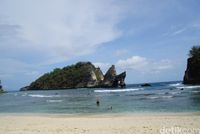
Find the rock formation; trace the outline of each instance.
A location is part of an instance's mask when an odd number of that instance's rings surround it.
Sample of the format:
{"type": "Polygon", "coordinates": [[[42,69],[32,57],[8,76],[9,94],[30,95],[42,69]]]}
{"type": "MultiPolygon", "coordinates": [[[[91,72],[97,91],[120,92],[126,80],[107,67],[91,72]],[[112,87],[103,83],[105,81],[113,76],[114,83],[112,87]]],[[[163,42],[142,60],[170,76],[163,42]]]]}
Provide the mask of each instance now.
{"type": "Polygon", "coordinates": [[[141,87],[150,87],[152,85],[148,83],[143,83],[145,84],[141,84],[141,87]]]}
{"type": "Polygon", "coordinates": [[[4,93],[4,90],[2,89],[0,89],[0,93],[4,93]]]}
{"type": "Polygon", "coordinates": [[[121,87],[121,88],[125,87],[125,83],[124,81],[126,76],[126,72],[124,72],[118,75],[116,73],[115,67],[113,64],[109,69],[104,76],[100,68],[96,68],[91,62],[78,62],[77,64],[65,67],[61,69],[54,69],[54,71],[45,74],[29,85],[20,89],[21,91],[30,90],[38,90],[45,89],[43,90],[58,89],[81,88],[97,88],[106,87],[110,88],[115,87],[121,87]]]}
{"type": "Polygon", "coordinates": [[[187,64],[187,68],[185,72],[183,83],[186,84],[200,84],[200,62],[198,63],[192,58],[188,58],[187,64]]]}
{"type": "Polygon", "coordinates": [[[122,88],[126,86],[124,81],[126,76],[126,72],[120,73],[122,74],[117,75],[116,70],[114,65],[112,65],[106,73],[104,77],[103,83],[102,86],[107,87],[120,87],[122,88]]]}
{"type": "Polygon", "coordinates": [[[103,82],[104,86],[108,86],[108,87],[112,86],[116,76],[116,72],[115,67],[113,64],[108,70],[105,75],[104,78],[103,82]]]}
{"type": "Polygon", "coordinates": [[[195,46],[190,50],[190,54],[189,54],[190,56],[187,61],[187,69],[186,69],[183,81],[184,84],[200,84],[200,46],[195,46]]]}
{"type": "Polygon", "coordinates": [[[4,93],[4,92],[3,88],[1,84],[1,79],[0,82],[0,93],[4,93]]]}
{"type": "Polygon", "coordinates": [[[115,87],[119,87],[123,88],[126,87],[125,81],[126,73],[127,72],[124,72],[120,74],[115,77],[114,81],[112,86],[115,87]]]}

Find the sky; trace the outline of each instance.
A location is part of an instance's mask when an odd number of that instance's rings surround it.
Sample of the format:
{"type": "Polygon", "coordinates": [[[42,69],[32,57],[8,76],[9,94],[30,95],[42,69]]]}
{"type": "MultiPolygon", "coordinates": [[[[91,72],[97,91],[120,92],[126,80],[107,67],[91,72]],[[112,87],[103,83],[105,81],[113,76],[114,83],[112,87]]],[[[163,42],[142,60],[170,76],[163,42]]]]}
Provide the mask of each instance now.
{"type": "Polygon", "coordinates": [[[192,46],[200,44],[200,0],[164,0],[166,1],[155,0],[77,0],[0,0],[0,79],[5,90],[18,90],[22,87],[28,85],[40,76],[47,72],[51,71],[55,68],[61,68],[65,66],[77,63],[79,61],[91,61],[95,66],[99,66],[104,72],[113,64],[115,65],[118,73],[125,71],[127,72],[126,83],[138,83],[153,82],[182,80],[187,62],[188,52],[192,46]]]}

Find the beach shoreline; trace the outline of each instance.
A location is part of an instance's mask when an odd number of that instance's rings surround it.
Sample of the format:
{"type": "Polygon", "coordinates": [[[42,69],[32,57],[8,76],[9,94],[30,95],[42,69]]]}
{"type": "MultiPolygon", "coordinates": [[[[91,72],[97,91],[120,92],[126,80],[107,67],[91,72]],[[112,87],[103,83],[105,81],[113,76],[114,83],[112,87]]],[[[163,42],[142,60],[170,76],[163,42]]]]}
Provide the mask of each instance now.
{"type": "Polygon", "coordinates": [[[168,128],[168,129],[172,128],[189,129],[200,129],[200,112],[193,113],[145,113],[117,114],[106,114],[80,115],[58,114],[0,114],[0,134],[25,134],[23,133],[30,134],[40,134],[44,133],[51,134],[66,134],[64,133],[71,134],[81,133],[90,134],[100,134],[104,133],[113,134],[143,134],[145,133],[160,134],[163,128],[168,128]]]}
{"type": "Polygon", "coordinates": [[[121,117],[138,116],[195,116],[200,116],[200,112],[196,111],[188,112],[183,111],[185,112],[152,112],[148,111],[150,112],[128,112],[110,113],[72,113],[74,114],[70,113],[13,113],[5,113],[1,112],[0,115],[0,117],[7,116],[30,116],[47,117],[79,117],[121,117]]]}

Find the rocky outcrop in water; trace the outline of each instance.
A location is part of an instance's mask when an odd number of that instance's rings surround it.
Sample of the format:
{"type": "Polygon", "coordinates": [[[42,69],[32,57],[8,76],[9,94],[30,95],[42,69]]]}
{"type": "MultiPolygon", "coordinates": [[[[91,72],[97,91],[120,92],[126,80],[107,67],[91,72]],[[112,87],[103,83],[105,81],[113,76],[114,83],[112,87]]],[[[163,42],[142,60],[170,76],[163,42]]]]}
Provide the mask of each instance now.
{"type": "Polygon", "coordinates": [[[117,75],[114,64],[111,66],[104,76],[100,68],[96,68],[91,62],[78,62],[77,64],[65,67],[61,69],[54,69],[54,71],[45,74],[29,85],[20,89],[21,91],[30,90],[39,90],[43,89],[44,90],[57,89],[61,89],[82,88],[95,88],[108,87],[106,88],[118,87],[122,88],[125,87],[125,82],[126,72],[120,73],[122,74],[117,75]]]}
{"type": "Polygon", "coordinates": [[[102,86],[107,87],[120,87],[122,88],[126,86],[125,81],[124,81],[126,76],[126,72],[120,73],[122,74],[117,75],[116,70],[114,65],[112,65],[108,70],[105,75],[104,78],[102,86]]]}
{"type": "Polygon", "coordinates": [[[200,46],[195,46],[190,50],[190,54],[189,54],[190,56],[187,61],[187,69],[186,69],[183,81],[184,84],[200,84],[200,46]]]}
{"type": "Polygon", "coordinates": [[[1,84],[1,79],[0,81],[0,93],[4,93],[5,91],[4,92],[3,88],[1,84]]]}
{"type": "Polygon", "coordinates": [[[145,84],[141,84],[141,87],[150,87],[152,85],[148,83],[143,83],[145,84]]]}
{"type": "Polygon", "coordinates": [[[192,58],[189,58],[187,62],[187,68],[185,72],[183,83],[186,84],[200,84],[200,61],[199,63],[192,58]]]}
{"type": "Polygon", "coordinates": [[[4,90],[2,89],[0,89],[0,93],[4,93],[4,90]]]}

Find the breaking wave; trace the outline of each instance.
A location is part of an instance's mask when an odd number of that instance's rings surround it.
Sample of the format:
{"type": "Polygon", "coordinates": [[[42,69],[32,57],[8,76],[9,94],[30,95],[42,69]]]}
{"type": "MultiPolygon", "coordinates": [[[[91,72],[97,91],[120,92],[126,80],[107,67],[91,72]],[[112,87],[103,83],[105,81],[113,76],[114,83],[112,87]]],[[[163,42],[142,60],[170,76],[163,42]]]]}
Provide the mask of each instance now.
{"type": "Polygon", "coordinates": [[[146,98],[153,99],[169,99],[175,97],[173,96],[151,96],[146,98]]]}
{"type": "Polygon", "coordinates": [[[200,85],[195,85],[197,86],[184,86],[176,87],[176,88],[180,89],[184,88],[182,89],[191,89],[200,88],[200,85]]]}
{"type": "Polygon", "coordinates": [[[104,90],[94,90],[94,92],[102,93],[109,92],[127,92],[134,91],[143,90],[143,88],[134,88],[132,89],[118,89],[104,90]]]}
{"type": "Polygon", "coordinates": [[[174,84],[169,84],[169,86],[176,87],[184,85],[181,83],[176,83],[174,84]]]}
{"type": "Polygon", "coordinates": [[[58,97],[60,97],[60,95],[47,95],[33,94],[29,94],[28,96],[32,97],[45,98],[58,97]]]}
{"type": "Polygon", "coordinates": [[[62,100],[47,100],[47,102],[52,103],[58,103],[64,101],[62,100]]]}

